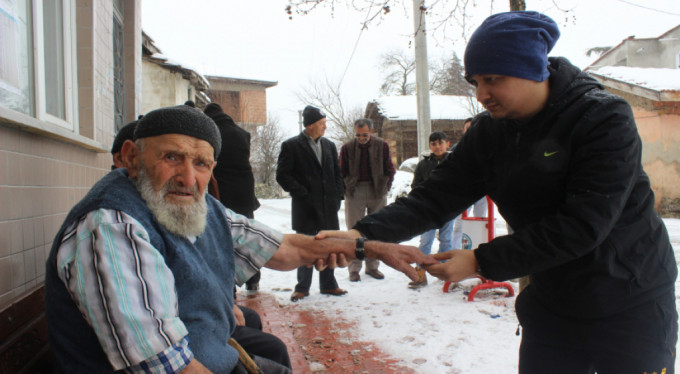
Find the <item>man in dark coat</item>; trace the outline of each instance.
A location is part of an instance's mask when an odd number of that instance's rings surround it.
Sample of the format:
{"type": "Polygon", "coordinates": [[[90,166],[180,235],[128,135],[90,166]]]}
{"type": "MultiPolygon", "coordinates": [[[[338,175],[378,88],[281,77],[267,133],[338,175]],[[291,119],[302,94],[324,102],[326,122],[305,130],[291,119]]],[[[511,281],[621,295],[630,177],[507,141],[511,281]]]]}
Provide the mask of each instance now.
{"type": "Polygon", "coordinates": [[[453,151],[431,174],[429,178],[406,197],[358,222],[351,235],[399,242],[448,221],[485,195],[489,195],[515,233],[497,238],[472,250],[454,250],[434,257],[448,262],[425,267],[432,274],[443,280],[457,281],[479,275],[499,281],[530,275],[530,285],[516,297],[516,312],[523,331],[518,361],[520,373],[674,373],[677,336],[677,316],[674,285],[677,275],[677,266],[666,228],[654,208],[654,195],[641,162],[642,144],[629,103],[603,89],[602,85],[563,58],[546,57],[559,36],[558,27],[550,17],[534,12],[509,12],[489,16],[471,36],[464,57],[467,80],[475,86],[477,99],[488,111],[475,117],[474,124],[453,151]]]}
{"type": "Polygon", "coordinates": [[[219,156],[213,173],[218,183],[220,202],[237,213],[252,219],[255,211],[260,205],[255,195],[254,188],[254,178],[249,158],[251,134],[237,125],[229,115],[225,113],[219,104],[211,103],[205,107],[204,111],[217,125],[222,138],[223,150],[219,156]]]}
{"type": "MultiPolygon", "coordinates": [[[[326,129],[326,121],[325,114],[313,106],[306,106],[303,112],[303,121],[305,128],[300,134],[283,142],[278,160],[276,175],[277,182],[292,196],[292,228],[298,233],[313,235],[322,230],[339,230],[338,212],[343,196],[343,182],[339,167],[337,150],[335,145],[323,136],[326,129]]],[[[308,296],[313,273],[312,267],[298,267],[298,283],[291,297],[292,302],[308,296]]],[[[334,275],[334,269],[327,268],[320,272],[320,289],[322,294],[339,296],[348,293],[339,287],[334,275]]]]}
{"type": "MultiPolygon", "coordinates": [[[[249,158],[250,152],[250,133],[237,125],[229,115],[225,113],[220,105],[216,103],[210,103],[205,107],[204,111],[216,124],[221,135],[223,148],[217,160],[217,164],[213,171],[213,175],[217,182],[220,202],[227,207],[237,213],[252,219],[254,218],[254,212],[260,205],[255,195],[254,186],[254,178],[249,158]]],[[[259,287],[260,272],[258,272],[246,282],[246,289],[250,291],[257,291],[259,287]]]]}

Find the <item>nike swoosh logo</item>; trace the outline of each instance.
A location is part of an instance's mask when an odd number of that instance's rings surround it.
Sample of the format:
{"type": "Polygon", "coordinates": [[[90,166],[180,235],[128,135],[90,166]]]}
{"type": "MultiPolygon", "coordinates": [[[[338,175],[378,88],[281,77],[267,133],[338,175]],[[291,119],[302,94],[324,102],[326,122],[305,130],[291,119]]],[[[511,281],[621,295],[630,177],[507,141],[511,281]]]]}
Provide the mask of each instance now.
{"type": "Polygon", "coordinates": [[[549,152],[545,151],[547,152],[544,152],[544,157],[549,157],[559,152],[560,151],[549,152]]]}

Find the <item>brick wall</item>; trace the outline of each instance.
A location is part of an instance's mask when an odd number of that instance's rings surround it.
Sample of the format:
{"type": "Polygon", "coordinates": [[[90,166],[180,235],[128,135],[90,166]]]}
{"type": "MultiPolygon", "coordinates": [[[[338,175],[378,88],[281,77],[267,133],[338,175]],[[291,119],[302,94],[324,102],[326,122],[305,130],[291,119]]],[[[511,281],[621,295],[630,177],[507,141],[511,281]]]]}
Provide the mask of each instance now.
{"type": "MultiPolygon", "coordinates": [[[[77,23],[78,117],[74,132],[63,131],[35,118],[15,113],[0,106],[0,309],[27,290],[44,282],[45,261],[55,235],[70,208],[83,197],[94,183],[110,170],[111,157],[108,152],[114,136],[113,101],[112,5],[109,0],[77,0],[75,10],[77,23]]],[[[125,0],[126,15],[131,14],[124,27],[140,31],[139,0],[125,0]]],[[[125,81],[125,92],[129,105],[139,106],[141,90],[135,89],[141,81],[125,81]]],[[[142,65],[140,61],[129,68],[133,76],[139,75],[134,70],[142,65]]],[[[127,108],[128,116],[136,117],[135,108],[127,108]]],[[[140,39],[129,43],[138,43],[136,48],[141,49],[140,39]]]]}

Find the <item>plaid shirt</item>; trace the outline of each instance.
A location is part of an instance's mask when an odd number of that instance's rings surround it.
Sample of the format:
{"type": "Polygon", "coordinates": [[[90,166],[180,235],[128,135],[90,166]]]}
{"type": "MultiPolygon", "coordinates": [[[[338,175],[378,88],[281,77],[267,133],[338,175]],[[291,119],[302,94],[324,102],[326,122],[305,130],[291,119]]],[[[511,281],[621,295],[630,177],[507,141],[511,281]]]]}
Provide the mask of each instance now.
{"type": "MultiPolygon", "coordinates": [[[[57,259],[58,273],[84,317],[93,328],[104,351],[115,370],[123,370],[133,373],[177,373],[186,367],[194,356],[188,345],[187,330],[178,315],[178,305],[175,279],[164,258],[151,243],[147,231],[135,218],[117,210],[99,209],[89,213],[71,227],[64,235],[57,259]],[[115,290],[110,293],[116,295],[115,303],[107,304],[96,288],[89,286],[101,282],[115,290]],[[116,320],[115,334],[106,333],[112,329],[100,328],[116,320]],[[141,282],[146,286],[142,289],[136,286],[141,282]],[[126,355],[120,355],[123,348],[126,355]],[[91,266],[96,261],[97,267],[91,266]]],[[[266,263],[278,249],[283,239],[283,234],[225,208],[226,216],[233,241],[235,269],[234,277],[237,284],[242,284],[266,263]]],[[[189,237],[192,242],[196,239],[189,237]]]]}

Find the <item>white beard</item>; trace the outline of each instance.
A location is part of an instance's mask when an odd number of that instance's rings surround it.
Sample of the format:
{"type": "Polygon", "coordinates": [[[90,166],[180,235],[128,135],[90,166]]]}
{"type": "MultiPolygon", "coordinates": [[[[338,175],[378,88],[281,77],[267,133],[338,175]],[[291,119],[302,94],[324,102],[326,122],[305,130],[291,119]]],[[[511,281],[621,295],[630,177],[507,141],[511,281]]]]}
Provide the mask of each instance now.
{"type": "Polygon", "coordinates": [[[165,201],[164,196],[174,187],[174,182],[170,180],[158,191],[154,190],[146,168],[142,164],[137,176],[133,181],[141,196],[160,224],[169,231],[177,235],[187,237],[193,236],[197,237],[204,232],[207,220],[207,205],[205,197],[205,192],[200,196],[195,185],[191,191],[196,201],[189,205],[176,205],[165,201]]]}

